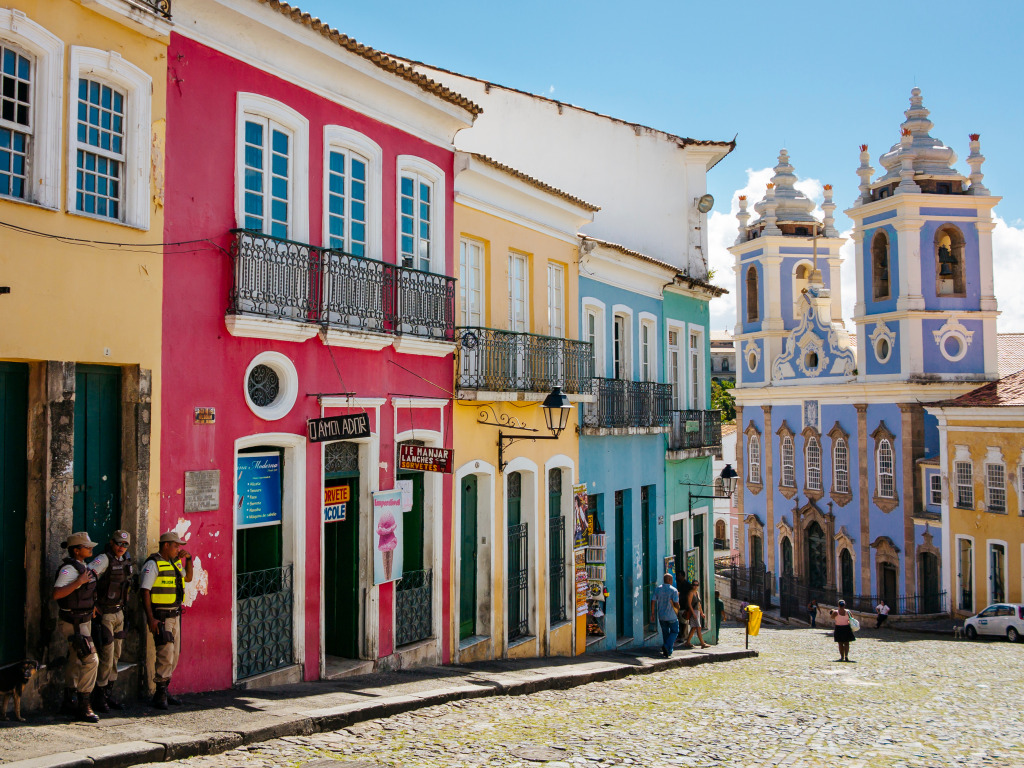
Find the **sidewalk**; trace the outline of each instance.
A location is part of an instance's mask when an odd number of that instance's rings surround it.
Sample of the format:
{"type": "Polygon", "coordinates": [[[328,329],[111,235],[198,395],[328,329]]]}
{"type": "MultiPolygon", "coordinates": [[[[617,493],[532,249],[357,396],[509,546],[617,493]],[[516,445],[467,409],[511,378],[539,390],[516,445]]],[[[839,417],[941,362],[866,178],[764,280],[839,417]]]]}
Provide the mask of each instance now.
{"type": "Polygon", "coordinates": [[[184,705],[161,713],[134,701],[121,712],[103,716],[99,724],[71,723],[65,718],[42,715],[31,716],[28,723],[0,722],[0,763],[6,768],[116,768],[220,752],[269,739],[336,730],[356,723],[457,700],[499,695],[521,695],[549,689],[559,689],[670,669],[756,657],[756,652],[728,646],[714,646],[708,650],[677,651],[672,659],[663,659],[656,649],[594,654],[581,657],[491,661],[462,666],[433,667],[248,691],[233,690],[183,696],[184,705]]]}

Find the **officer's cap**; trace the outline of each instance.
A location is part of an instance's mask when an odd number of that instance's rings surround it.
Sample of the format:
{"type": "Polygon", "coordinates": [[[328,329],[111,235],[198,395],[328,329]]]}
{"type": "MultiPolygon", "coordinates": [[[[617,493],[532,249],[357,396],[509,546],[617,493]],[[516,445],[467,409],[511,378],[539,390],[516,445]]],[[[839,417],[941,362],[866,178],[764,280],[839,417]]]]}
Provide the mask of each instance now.
{"type": "Polygon", "coordinates": [[[162,534],[161,535],[159,540],[161,544],[166,543],[172,543],[185,544],[186,542],[181,538],[177,532],[173,531],[169,531],[162,534]]]}
{"type": "Polygon", "coordinates": [[[79,546],[90,548],[98,546],[96,543],[91,540],[87,532],[75,532],[68,537],[67,541],[63,543],[63,546],[67,548],[79,546]]]}
{"type": "Polygon", "coordinates": [[[115,544],[127,546],[130,544],[130,534],[124,530],[116,530],[111,536],[111,541],[115,544]]]}

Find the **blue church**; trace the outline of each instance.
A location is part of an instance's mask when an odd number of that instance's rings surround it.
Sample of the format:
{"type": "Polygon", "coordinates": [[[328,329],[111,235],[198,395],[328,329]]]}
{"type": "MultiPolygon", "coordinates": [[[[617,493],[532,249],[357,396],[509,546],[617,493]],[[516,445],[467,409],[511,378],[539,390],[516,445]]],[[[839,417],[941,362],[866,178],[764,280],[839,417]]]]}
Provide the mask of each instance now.
{"type": "Polygon", "coordinates": [[[814,203],[794,187],[797,177],[784,149],[764,197],[750,211],[741,197],[738,236],[730,250],[735,258],[737,305],[737,463],[741,520],[740,565],[791,613],[811,599],[844,599],[868,610],[882,596],[897,613],[937,613],[948,608],[939,585],[949,583],[950,555],[942,551],[944,521],[933,492],[944,481],[937,472],[938,430],[924,404],[952,398],[997,377],[996,310],[992,269],[992,210],[999,200],[984,187],[978,134],[970,135],[969,176],[956,169],[956,152],[929,134],[933,126],[919,90],[914,87],[897,142],[878,159],[884,170],[876,177],[866,145],[861,145],[859,194],[847,214],[852,219],[857,286],[853,329],[846,328],[841,314],[840,247],[845,243],[834,226],[832,188],[826,185],[821,221],[814,214],[814,203]]]}

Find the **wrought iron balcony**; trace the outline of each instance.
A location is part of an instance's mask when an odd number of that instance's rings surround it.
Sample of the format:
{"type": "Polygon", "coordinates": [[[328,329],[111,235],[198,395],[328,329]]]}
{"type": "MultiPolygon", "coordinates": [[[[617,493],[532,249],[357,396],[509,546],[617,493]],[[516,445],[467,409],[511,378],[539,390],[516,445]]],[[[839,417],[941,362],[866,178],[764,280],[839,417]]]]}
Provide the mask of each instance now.
{"type": "Polygon", "coordinates": [[[458,387],[462,389],[492,391],[550,392],[553,387],[560,386],[566,394],[587,394],[593,374],[592,343],[576,340],[478,327],[460,327],[458,331],[459,343],[459,369],[458,387]]]}
{"type": "Polygon", "coordinates": [[[597,396],[596,402],[584,404],[583,428],[660,428],[668,425],[672,391],[672,384],[614,379],[594,378],[591,392],[597,396]]]}
{"type": "Polygon", "coordinates": [[[720,457],[722,450],[721,421],[721,412],[717,410],[674,410],[670,412],[671,422],[671,429],[669,433],[668,451],[680,451],[698,449],[712,449],[714,454],[720,457]]]}
{"type": "Polygon", "coordinates": [[[412,269],[267,235],[252,230],[232,230],[233,285],[230,296],[228,314],[249,315],[321,325],[330,328],[412,335],[447,341],[454,340],[454,278],[412,269]]]}
{"type": "Polygon", "coordinates": [[[139,6],[151,11],[156,14],[168,19],[171,19],[171,10],[172,0],[129,0],[132,4],[139,6]]]}

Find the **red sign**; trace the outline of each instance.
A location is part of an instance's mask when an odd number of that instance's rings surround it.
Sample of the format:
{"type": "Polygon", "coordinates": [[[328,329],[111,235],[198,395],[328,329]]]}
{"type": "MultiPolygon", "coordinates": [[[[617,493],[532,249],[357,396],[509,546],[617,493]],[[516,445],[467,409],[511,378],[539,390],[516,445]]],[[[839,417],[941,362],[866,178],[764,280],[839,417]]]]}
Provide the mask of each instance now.
{"type": "Polygon", "coordinates": [[[415,445],[401,444],[399,454],[398,469],[446,473],[452,473],[454,453],[452,449],[439,448],[415,445]]]}

